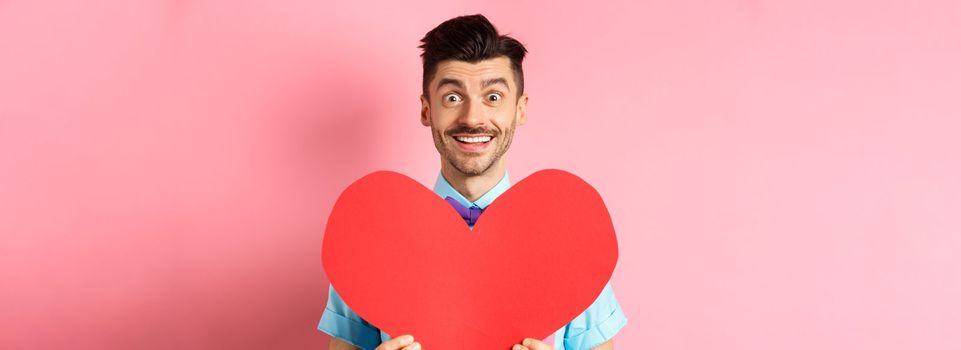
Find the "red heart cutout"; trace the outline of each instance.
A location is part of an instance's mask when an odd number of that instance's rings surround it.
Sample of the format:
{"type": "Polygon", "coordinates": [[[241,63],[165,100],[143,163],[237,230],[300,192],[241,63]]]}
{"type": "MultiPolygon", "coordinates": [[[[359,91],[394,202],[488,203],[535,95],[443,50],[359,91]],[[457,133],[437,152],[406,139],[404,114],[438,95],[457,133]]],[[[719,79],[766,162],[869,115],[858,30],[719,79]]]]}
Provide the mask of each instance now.
{"type": "Polygon", "coordinates": [[[485,209],[472,231],[452,207],[437,195],[409,177],[394,172],[380,171],[364,176],[346,188],[336,202],[328,220],[322,251],[323,264],[330,281],[342,298],[358,315],[392,336],[411,334],[428,350],[455,349],[507,349],[528,337],[544,338],[574,319],[596,299],[611,276],[617,260],[617,245],[613,225],[604,203],[596,190],[575,175],[559,170],[541,170],[512,186],[485,209]]]}

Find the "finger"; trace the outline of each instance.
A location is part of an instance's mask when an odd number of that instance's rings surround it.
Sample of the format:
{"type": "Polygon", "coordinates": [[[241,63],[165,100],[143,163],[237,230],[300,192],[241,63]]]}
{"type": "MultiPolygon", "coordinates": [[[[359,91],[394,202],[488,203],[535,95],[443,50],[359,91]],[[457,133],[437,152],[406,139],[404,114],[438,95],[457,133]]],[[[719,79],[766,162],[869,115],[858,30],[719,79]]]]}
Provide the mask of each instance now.
{"type": "Polygon", "coordinates": [[[515,344],[512,348],[511,350],[531,350],[526,347],[522,345],[518,344],[515,344]]]}
{"type": "Polygon", "coordinates": [[[532,338],[525,338],[522,344],[531,350],[554,350],[551,346],[545,343],[540,340],[532,338]]]}
{"type": "Polygon", "coordinates": [[[379,345],[375,350],[398,350],[414,343],[414,339],[412,335],[404,335],[389,340],[379,345]]]}
{"type": "Polygon", "coordinates": [[[419,342],[413,342],[412,344],[407,346],[400,350],[421,350],[421,346],[419,342]]]}

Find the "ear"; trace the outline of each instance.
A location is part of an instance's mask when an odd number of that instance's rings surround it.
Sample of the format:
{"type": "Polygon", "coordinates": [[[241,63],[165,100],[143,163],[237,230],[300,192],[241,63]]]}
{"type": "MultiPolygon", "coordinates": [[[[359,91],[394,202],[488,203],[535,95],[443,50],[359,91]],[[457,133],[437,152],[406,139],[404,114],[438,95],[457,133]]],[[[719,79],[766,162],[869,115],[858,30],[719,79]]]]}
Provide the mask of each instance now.
{"type": "Polygon", "coordinates": [[[516,113],[518,118],[517,123],[519,125],[525,125],[527,118],[527,104],[529,99],[527,93],[524,93],[518,100],[516,113]]]}
{"type": "Polygon", "coordinates": [[[421,94],[420,99],[422,106],[421,112],[421,116],[420,120],[423,126],[431,126],[430,113],[430,105],[428,100],[426,96],[422,95],[421,94]]]}

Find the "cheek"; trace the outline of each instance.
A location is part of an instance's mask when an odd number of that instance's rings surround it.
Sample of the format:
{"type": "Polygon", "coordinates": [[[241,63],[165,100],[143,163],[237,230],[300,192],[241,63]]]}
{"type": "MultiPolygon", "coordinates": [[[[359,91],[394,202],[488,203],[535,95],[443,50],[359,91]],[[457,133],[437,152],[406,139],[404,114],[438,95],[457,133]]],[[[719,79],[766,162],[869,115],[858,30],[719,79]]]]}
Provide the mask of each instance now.
{"type": "Polygon", "coordinates": [[[433,129],[442,136],[444,136],[445,132],[454,125],[448,120],[444,118],[435,115],[433,122],[433,129]]]}
{"type": "Polygon", "coordinates": [[[458,113],[457,109],[453,108],[445,107],[441,106],[435,109],[432,109],[432,117],[434,122],[439,129],[445,129],[451,126],[458,118],[458,113]]]}
{"type": "Polygon", "coordinates": [[[497,111],[497,115],[492,120],[497,127],[502,130],[509,128],[512,123],[515,119],[516,113],[515,109],[510,107],[506,107],[497,111]]]}

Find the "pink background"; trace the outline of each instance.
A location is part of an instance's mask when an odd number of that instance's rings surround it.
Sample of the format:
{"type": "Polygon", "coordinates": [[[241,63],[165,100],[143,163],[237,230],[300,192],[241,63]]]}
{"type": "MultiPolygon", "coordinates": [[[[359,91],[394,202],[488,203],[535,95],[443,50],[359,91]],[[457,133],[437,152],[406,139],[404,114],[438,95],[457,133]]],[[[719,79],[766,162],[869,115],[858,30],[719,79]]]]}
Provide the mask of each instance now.
{"type": "Polygon", "coordinates": [[[0,349],[291,349],[324,348],[328,338],[315,329],[326,301],[326,282],[319,255],[325,220],[338,192],[359,176],[378,169],[397,170],[431,186],[440,165],[427,128],[418,123],[420,73],[418,39],[448,17],[481,12],[531,50],[525,66],[530,103],[530,122],[519,129],[507,164],[514,182],[541,168],[561,168],[581,175],[604,195],[619,233],[622,255],[612,283],[630,321],[615,339],[620,349],[956,349],[961,347],[961,155],[961,3],[954,1],[696,1],[555,3],[523,1],[412,2],[407,6],[348,1],[4,1],[0,6],[0,349]]]}

